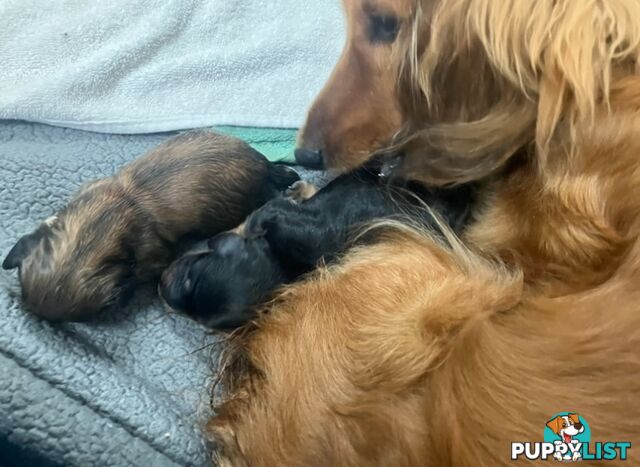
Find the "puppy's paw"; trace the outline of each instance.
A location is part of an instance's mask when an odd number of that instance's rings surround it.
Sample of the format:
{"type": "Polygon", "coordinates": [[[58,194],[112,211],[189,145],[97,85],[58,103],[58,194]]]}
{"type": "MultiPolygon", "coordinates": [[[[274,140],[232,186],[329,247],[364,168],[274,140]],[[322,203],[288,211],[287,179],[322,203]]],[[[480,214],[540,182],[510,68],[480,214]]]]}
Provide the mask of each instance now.
{"type": "Polygon", "coordinates": [[[297,210],[297,206],[290,200],[286,198],[280,198],[270,202],[252,214],[247,220],[243,226],[243,232],[245,236],[250,237],[266,235],[270,231],[276,230],[278,225],[285,222],[287,217],[293,217],[291,210],[297,210]]]}
{"type": "Polygon", "coordinates": [[[292,185],[286,191],[286,196],[295,202],[299,203],[310,198],[316,194],[318,190],[316,186],[308,182],[300,180],[296,182],[292,185]]]}
{"type": "Polygon", "coordinates": [[[270,240],[277,238],[278,233],[281,229],[281,225],[282,226],[286,223],[286,219],[283,213],[275,212],[269,216],[265,216],[262,221],[261,226],[263,232],[266,238],[270,240]]]}

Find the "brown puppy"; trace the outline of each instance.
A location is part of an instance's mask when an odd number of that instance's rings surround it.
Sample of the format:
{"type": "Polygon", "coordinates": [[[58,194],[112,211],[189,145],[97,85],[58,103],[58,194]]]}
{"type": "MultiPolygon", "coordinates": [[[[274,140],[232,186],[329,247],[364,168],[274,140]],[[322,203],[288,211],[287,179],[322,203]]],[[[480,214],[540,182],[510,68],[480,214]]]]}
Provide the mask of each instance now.
{"type": "MultiPolygon", "coordinates": [[[[314,106],[300,145],[331,149],[323,157],[327,166],[344,167],[360,164],[370,157],[367,145],[382,123],[405,128],[400,146],[406,154],[398,175],[439,185],[483,178],[486,190],[462,245],[451,239],[446,246],[426,233],[400,227],[378,244],[353,250],[343,261],[284,291],[253,331],[237,342],[226,375],[227,402],[219,406],[208,428],[218,444],[221,465],[278,465],[511,466],[509,451],[512,441],[539,441],[546,421],[558,411],[575,410],[592,420],[592,439],[640,442],[640,212],[640,6],[639,0],[346,0],[350,34],[342,64],[376,60],[385,86],[373,86],[364,78],[359,95],[325,90],[314,106]],[[397,35],[385,44],[374,44],[364,33],[382,17],[392,17],[398,24],[397,35]],[[370,111],[372,102],[391,99],[380,106],[402,109],[399,123],[392,114],[370,111]],[[321,109],[333,118],[318,134],[311,137],[321,109]],[[353,127],[347,113],[331,113],[339,105],[364,117],[353,127]],[[386,93],[388,82],[397,84],[397,95],[386,93]]],[[[349,85],[346,68],[339,68],[327,87],[349,85]]],[[[640,457],[631,454],[626,464],[640,466],[640,457]]]]}
{"type": "Polygon", "coordinates": [[[236,226],[251,212],[298,179],[296,173],[284,166],[274,165],[244,142],[234,138],[210,132],[193,132],[174,137],[126,166],[114,176],[91,182],[82,187],[63,210],[44,222],[32,233],[19,240],[3,262],[3,269],[18,268],[24,302],[35,313],[47,319],[76,320],[88,318],[103,308],[124,302],[135,285],[155,279],[173,258],[177,244],[188,237],[204,238],[236,226]]]}

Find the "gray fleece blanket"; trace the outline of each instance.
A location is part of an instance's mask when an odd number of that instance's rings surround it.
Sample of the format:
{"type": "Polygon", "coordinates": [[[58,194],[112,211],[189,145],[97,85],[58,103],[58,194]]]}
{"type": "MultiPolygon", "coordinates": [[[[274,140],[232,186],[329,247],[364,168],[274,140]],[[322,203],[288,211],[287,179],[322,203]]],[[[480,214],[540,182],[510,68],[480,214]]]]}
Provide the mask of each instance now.
{"type": "MultiPolygon", "coordinates": [[[[179,315],[165,313],[153,298],[139,298],[129,307],[89,323],[50,324],[27,314],[21,308],[16,272],[0,271],[0,465],[29,465],[126,466],[204,465],[209,459],[200,427],[209,412],[209,387],[217,356],[217,340],[197,324],[179,315]]],[[[37,223],[58,210],[83,181],[112,174],[123,164],[167,138],[170,134],[138,135],[107,135],[19,122],[0,122],[0,255],[4,256],[20,236],[31,231],[37,223]]]]}

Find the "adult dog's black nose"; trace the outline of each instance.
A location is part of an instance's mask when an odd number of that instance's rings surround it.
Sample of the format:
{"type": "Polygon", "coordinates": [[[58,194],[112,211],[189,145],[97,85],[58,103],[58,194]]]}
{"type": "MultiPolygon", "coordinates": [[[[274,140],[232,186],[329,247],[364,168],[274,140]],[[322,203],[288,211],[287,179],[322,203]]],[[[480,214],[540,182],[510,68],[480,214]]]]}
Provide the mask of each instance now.
{"type": "Polygon", "coordinates": [[[315,169],[322,169],[324,164],[323,155],[321,150],[311,150],[303,148],[297,148],[295,151],[295,158],[297,163],[305,167],[315,169]]]}

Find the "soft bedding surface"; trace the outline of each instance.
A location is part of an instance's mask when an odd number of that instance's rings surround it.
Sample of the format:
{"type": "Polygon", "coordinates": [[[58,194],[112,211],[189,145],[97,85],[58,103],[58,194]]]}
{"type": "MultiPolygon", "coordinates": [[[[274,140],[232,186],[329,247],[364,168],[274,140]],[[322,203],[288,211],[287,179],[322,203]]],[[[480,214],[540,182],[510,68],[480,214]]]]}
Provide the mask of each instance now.
{"type": "Polygon", "coordinates": [[[74,0],[3,0],[0,5],[0,118],[27,120],[108,133],[143,133],[218,125],[235,125],[269,127],[299,127],[303,122],[307,108],[326,80],[340,52],[344,40],[343,17],[339,0],[120,0],[98,1],[74,0]]]}
{"type": "MultiPolygon", "coordinates": [[[[139,298],[129,307],[90,323],[76,324],[51,324],[28,315],[21,309],[16,271],[0,271],[0,465],[67,465],[71,466],[176,465],[204,465],[207,461],[207,453],[199,427],[209,411],[208,385],[215,370],[216,339],[195,323],[179,315],[166,314],[153,299],[139,298]]],[[[4,256],[17,239],[62,206],[79,185],[88,180],[112,174],[123,164],[167,138],[169,134],[135,135],[107,135],[19,122],[0,122],[0,255],[4,256]]],[[[275,130],[225,129],[237,136],[245,137],[258,149],[278,159],[291,153],[293,134],[275,130]]]]}

